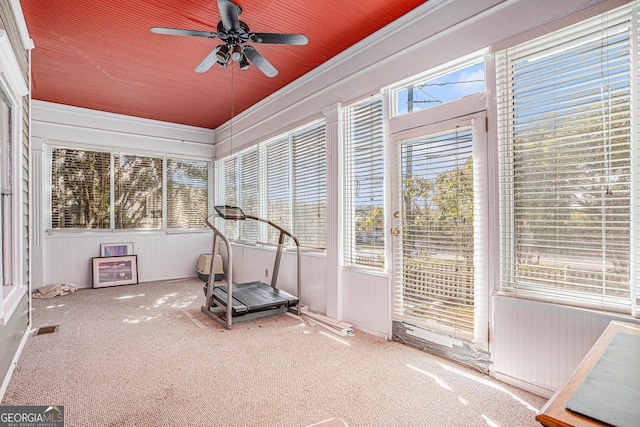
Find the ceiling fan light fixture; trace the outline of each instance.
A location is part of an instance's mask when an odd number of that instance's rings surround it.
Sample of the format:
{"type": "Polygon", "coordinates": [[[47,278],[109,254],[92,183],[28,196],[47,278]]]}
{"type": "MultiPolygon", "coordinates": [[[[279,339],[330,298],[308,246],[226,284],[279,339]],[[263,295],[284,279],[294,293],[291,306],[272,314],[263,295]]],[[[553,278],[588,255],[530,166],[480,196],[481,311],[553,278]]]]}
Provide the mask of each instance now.
{"type": "Polygon", "coordinates": [[[249,68],[250,66],[250,64],[244,54],[242,54],[242,57],[240,61],[239,62],[239,67],[241,70],[245,70],[249,68]]]}
{"type": "Polygon", "coordinates": [[[242,51],[242,47],[239,45],[234,45],[232,49],[231,55],[231,59],[236,62],[240,62],[244,57],[244,55],[242,51]]]}
{"type": "Polygon", "coordinates": [[[216,54],[216,59],[218,63],[224,63],[226,64],[229,58],[229,50],[227,45],[220,45],[218,50],[216,54]]]}

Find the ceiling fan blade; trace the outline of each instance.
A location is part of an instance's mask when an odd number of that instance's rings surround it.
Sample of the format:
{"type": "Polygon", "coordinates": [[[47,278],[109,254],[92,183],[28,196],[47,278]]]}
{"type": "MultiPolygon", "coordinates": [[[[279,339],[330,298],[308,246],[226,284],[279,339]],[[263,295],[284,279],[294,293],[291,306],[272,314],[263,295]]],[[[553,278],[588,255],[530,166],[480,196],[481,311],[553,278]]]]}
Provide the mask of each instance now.
{"type": "Polygon", "coordinates": [[[160,34],[172,35],[189,36],[194,36],[210,38],[214,38],[218,36],[218,32],[211,32],[194,30],[180,29],[169,28],[159,27],[153,27],[149,30],[153,33],[160,34]]]}
{"type": "Polygon", "coordinates": [[[244,46],[244,53],[248,59],[250,61],[268,77],[274,77],[278,74],[278,70],[263,56],[252,46],[244,46]]]}
{"type": "Polygon", "coordinates": [[[222,45],[219,45],[214,48],[202,61],[196,68],[195,71],[199,73],[203,73],[209,70],[217,61],[216,54],[222,45]]]}
{"type": "Polygon", "coordinates": [[[221,16],[221,20],[225,29],[230,30],[238,31],[240,29],[239,16],[241,9],[235,4],[228,0],[217,0],[219,11],[221,16]]]}
{"type": "Polygon", "coordinates": [[[249,36],[251,41],[256,43],[269,44],[276,44],[299,45],[306,45],[308,42],[308,38],[301,34],[291,34],[269,33],[251,33],[249,36]]]}

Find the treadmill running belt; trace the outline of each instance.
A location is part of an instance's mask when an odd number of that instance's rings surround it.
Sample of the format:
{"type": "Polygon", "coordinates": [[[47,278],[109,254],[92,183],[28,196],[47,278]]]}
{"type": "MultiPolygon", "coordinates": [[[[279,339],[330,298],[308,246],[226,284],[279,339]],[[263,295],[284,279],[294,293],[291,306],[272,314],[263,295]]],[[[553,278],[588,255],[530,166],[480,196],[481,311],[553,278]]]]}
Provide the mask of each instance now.
{"type": "MultiPolygon", "coordinates": [[[[268,309],[275,306],[279,306],[283,305],[287,307],[298,304],[298,299],[281,290],[275,288],[262,282],[252,282],[233,285],[232,292],[232,297],[246,306],[248,312],[253,312],[268,309]]],[[[225,296],[224,300],[220,301],[221,299],[216,297],[221,303],[226,304],[226,296],[228,287],[225,285],[216,288],[224,292],[225,296]]]]}

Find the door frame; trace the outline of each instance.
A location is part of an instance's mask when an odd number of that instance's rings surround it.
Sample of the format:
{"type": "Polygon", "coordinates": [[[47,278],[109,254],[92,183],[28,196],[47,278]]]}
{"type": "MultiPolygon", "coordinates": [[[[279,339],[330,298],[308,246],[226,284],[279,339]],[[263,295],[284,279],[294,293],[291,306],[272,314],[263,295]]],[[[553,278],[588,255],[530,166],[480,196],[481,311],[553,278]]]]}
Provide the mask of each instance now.
{"type": "MultiPolygon", "coordinates": [[[[395,259],[398,237],[392,234],[392,230],[399,227],[400,218],[396,218],[394,213],[400,212],[399,194],[400,188],[399,182],[401,173],[399,153],[399,144],[403,141],[453,128],[460,122],[473,125],[474,187],[474,227],[475,231],[474,264],[477,271],[474,278],[474,284],[481,284],[480,294],[475,289],[476,297],[474,301],[474,330],[473,339],[465,340],[437,331],[413,329],[413,333],[428,343],[435,343],[449,347],[469,345],[478,351],[484,353],[488,361],[490,304],[489,261],[489,204],[489,139],[487,121],[487,106],[482,94],[477,94],[463,99],[401,116],[390,118],[387,149],[386,155],[389,160],[388,179],[387,217],[390,245],[387,245],[387,259],[395,261],[389,263],[391,328],[389,336],[394,336],[397,328],[394,312],[395,290],[400,271],[395,259]]],[[[447,357],[455,357],[448,353],[447,357]]]]}

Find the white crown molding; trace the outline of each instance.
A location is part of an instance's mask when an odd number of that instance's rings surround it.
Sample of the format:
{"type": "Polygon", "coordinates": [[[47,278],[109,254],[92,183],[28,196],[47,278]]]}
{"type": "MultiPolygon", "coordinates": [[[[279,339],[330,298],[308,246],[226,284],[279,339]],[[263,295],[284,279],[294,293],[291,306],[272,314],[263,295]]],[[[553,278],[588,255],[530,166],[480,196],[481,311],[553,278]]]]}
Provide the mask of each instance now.
{"type": "Polygon", "coordinates": [[[20,34],[21,39],[26,50],[30,50],[34,48],[34,42],[30,37],[20,2],[20,0],[9,0],[10,5],[20,34]]]}
{"type": "Polygon", "coordinates": [[[214,131],[210,129],[161,121],[89,109],[44,101],[38,100],[32,100],[32,120],[41,123],[47,123],[72,126],[110,132],[140,136],[210,145],[214,143],[215,138],[214,131]]]}

